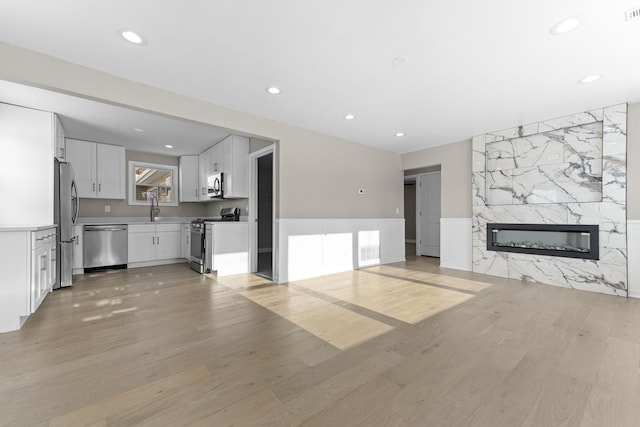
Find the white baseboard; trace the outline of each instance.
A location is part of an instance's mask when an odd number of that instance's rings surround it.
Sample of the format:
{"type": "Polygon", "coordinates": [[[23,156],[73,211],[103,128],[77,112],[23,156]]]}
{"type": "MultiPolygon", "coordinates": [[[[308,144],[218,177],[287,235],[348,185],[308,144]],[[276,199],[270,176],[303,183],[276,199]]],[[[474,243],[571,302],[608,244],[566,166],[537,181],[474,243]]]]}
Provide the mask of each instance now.
{"type": "Polygon", "coordinates": [[[468,271],[472,270],[472,218],[441,218],[440,223],[440,267],[468,271]]]}
{"type": "Polygon", "coordinates": [[[627,223],[628,267],[628,293],[629,297],[640,298],[640,220],[628,220],[627,223]]]}
{"type": "Polygon", "coordinates": [[[405,243],[414,243],[414,244],[416,243],[416,239],[405,239],[405,243]]]}
{"type": "Polygon", "coordinates": [[[178,259],[159,260],[155,260],[143,262],[129,263],[127,266],[128,269],[133,268],[147,267],[149,266],[164,265],[171,264],[189,262],[184,258],[176,258],[178,259]]]}
{"type": "Polygon", "coordinates": [[[277,222],[279,251],[278,256],[278,267],[277,283],[283,283],[352,270],[365,266],[405,261],[404,244],[404,219],[361,219],[357,218],[337,219],[293,219],[279,218],[277,222]]]}

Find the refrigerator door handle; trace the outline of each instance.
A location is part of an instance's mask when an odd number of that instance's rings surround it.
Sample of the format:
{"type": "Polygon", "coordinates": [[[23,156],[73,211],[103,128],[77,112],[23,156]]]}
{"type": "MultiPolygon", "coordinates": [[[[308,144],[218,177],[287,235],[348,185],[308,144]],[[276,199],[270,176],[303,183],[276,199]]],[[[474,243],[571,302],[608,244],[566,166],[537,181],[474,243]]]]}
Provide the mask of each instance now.
{"type": "Polygon", "coordinates": [[[71,219],[73,225],[75,225],[77,221],[79,212],[79,199],[76,186],[75,181],[72,181],[71,186],[72,200],[74,204],[75,209],[71,219]]]}

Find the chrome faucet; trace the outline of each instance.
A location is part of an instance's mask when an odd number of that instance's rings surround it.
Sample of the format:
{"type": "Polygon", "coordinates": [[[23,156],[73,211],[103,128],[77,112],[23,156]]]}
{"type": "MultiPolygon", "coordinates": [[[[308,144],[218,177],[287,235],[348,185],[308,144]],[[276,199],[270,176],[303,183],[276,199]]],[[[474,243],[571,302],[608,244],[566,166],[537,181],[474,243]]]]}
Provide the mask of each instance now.
{"type": "Polygon", "coordinates": [[[154,222],[157,216],[159,215],[160,211],[158,199],[156,194],[152,194],[150,197],[151,204],[150,209],[150,216],[151,222],[154,222]]]}

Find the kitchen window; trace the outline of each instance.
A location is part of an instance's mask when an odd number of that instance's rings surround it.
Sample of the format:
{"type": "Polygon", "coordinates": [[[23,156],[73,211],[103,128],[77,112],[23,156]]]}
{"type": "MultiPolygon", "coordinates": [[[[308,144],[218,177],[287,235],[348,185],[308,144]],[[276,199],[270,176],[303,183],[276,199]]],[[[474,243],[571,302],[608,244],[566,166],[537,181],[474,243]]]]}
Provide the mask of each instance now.
{"type": "Polygon", "coordinates": [[[160,206],[178,206],[177,183],[177,166],[148,163],[133,161],[129,161],[129,205],[150,205],[152,196],[156,196],[160,206]]]}

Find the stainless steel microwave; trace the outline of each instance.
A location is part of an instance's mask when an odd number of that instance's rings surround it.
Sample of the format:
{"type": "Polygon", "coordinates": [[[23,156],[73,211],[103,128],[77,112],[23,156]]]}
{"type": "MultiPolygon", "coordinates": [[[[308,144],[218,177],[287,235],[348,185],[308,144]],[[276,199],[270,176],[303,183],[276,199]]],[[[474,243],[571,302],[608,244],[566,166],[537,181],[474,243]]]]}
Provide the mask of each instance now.
{"type": "Polygon", "coordinates": [[[224,196],[223,190],[224,184],[224,178],[223,173],[220,173],[209,176],[207,180],[207,190],[209,198],[223,198],[224,196]]]}

